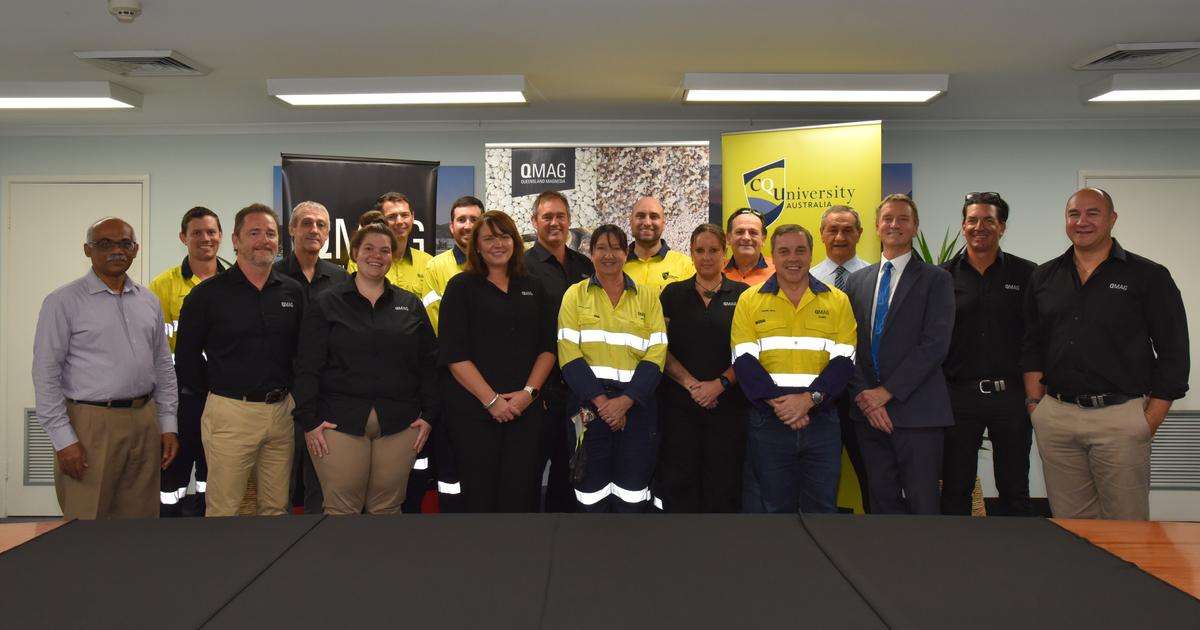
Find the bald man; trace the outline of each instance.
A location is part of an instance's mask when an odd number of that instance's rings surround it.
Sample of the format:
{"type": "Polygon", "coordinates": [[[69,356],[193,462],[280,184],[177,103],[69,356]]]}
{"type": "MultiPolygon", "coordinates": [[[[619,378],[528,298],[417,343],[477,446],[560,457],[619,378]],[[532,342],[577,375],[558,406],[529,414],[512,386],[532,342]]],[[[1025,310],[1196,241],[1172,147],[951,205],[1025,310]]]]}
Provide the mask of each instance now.
{"type": "Polygon", "coordinates": [[[1124,249],[1111,234],[1118,218],[1112,197],[1102,189],[1086,188],[1073,193],[1065,207],[1065,228],[1072,245],[1064,254],[1034,269],[1026,293],[1025,334],[1022,352],[1026,398],[1041,455],[1048,498],[1055,518],[1149,519],[1150,459],[1152,437],[1164,420],[1173,401],[1183,397],[1189,388],[1189,344],[1185,310],[1180,292],[1166,267],[1124,249]]]}
{"type": "Polygon", "coordinates": [[[177,385],[159,298],[126,274],[139,250],[133,227],[118,218],[97,220],[87,231],[83,252],[91,261],[91,269],[83,276],[46,296],[37,321],[32,372],[38,420],[50,438],[56,451],[55,486],[64,518],[156,518],[159,513],[159,471],[169,465],[177,453],[177,385]]]}
{"type": "Polygon", "coordinates": [[[662,237],[666,221],[664,207],[655,197],[646,196],[637,200],[631,209],[630,224],[632,241],[624,270],[638,286],[648,286],[659,292],[668,284],[691,277],[696,273],[691,259],[687,254],[671,250],[662,237]]]}

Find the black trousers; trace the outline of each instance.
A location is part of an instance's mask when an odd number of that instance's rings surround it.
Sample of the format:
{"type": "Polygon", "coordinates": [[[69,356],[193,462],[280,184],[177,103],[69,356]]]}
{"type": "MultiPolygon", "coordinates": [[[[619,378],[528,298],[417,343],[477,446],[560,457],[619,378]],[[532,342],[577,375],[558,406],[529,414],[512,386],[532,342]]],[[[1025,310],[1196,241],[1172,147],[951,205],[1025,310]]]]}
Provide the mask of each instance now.
{"type": "Polygon", "coordinates": [[[670,513],[735,513],[741,509],[742,477],[746,447],[748,408],[735,406],[727,410],[711,411],[692,403],[685,405],[664,395],[659,401],[661,441],[654,487],[663,501],[663,510],[670,513]]]}
{"type": "Polygon", "coordinates": [[[864,513],[870,514],[870,495],[866,469],[853,420],[850,415],[851,407],[855,405],[848,395],[844,395],[837,402],[837,409],[840,425],[842,442],[857,477],[863,504],[864,513]]]}
{"type": "Polygon", "coordinates": [[[206,395],[180,394],[177,412],[179,451],[171,464],[160,476],[160,516],[166,517],[183,516],[204,516],[205,506],[204,495],[208,469],[200,432],[200,421],[205,405],[206,395]],[[194,465],[197,484],[197,494],[184,495],[191,479],[194,465]]]}
{"type": "Polygon", "coordinates": [[[894,427],[891,435],[876,429],[865,421],[856,421],[855,426],[867,471],[870,487],[871,509],[873,514],[940,514],[940,507],[938,483],[942,469],[944,427],[916,428],[894,427]]]}
{"type": "Polygon", "coordinates": [[[457,465],[457,472],[462,488],[463,510],[474,513],[507,512],[536,512],[538,508],[543,433],[546,408],[543,401],[535,400],[520,417],[505,423],[497,422],[483,409],[472,413],[452,413],[442,421],[447,423],[457,465]]]}
{"type": "MultiPolygon", "coordinates": [[[[540,470],[544,470],[549,463],[549,469],[542,511],[549,513],[567,513],[575,511],[577,504],[570,478],[569,462],[574,446],[571,435],[574,431],[569,431],[571,421],[567,412],[566,392],[565,387],[561,390],[551,390],[547,388],[543,398],[546,406],[540,470]]],[[[541,475],[536,480],[537,492],[541,493],[541,475]]]]}
{"type": "Polygon", "coordinates": [[[293,467],[292,506],[302,505],[305,514],[323,514],[323,492],[305,441],[305,431],[296,423],[295,434],[295,454],[293,460],[293,467]]]}
{"type": "Polygon", "coordinates": [[[978,454],[985,428],[991,441],[994,472],[999,498],[999,508],[994,515],[1033,516],[1033,511],[1029,493],[1029,457],[1032,439],[1032,425],[1024,404],[1024,391],[1020,380],[1008,379],[1006,391],[989,394],[980,393],[978,383],[953,384],[950,391],[956,425],[946,428],[943,467],[942,513],[952,515],[970,515],[971,497],[977,473],[978,454]]]}

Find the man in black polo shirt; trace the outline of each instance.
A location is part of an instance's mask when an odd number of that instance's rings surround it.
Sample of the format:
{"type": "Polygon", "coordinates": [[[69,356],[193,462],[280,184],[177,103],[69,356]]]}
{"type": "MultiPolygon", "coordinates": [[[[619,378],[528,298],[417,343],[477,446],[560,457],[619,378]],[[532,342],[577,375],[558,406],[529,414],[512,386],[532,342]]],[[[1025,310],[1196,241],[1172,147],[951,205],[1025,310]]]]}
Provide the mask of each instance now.
{"type": "MultiPolygon", "coordinates": [[[[568,247],[566,243],[570,235],[570,208],[566,197],[557,191],[547,190],[534,200],[532,222],[537,234],[537,242],[526,252],[524,260],[527,273],[541,282],[557,314],[563,295],[568,287],[594,274],[594,265],[588,257],[568,247]]],[[[556,366],[547,380],[542,392],[542,397],[548,408],[544,439],[543,462],[549,461],[550,469],[544,505],[545,512],[574,512],[576,503],[569,477],[569,447],[567,429],[569,421],[566,415],[565,402],[568,390],[556,366]]]]}
{"type": "MultiPolygon", "coordinates": [[[[274,264],[274,270],[296,280],[304,288],[307,299],[311,299],[331,287],[346,282],[350,277],[341,266],[319,258],[329,238],[331,221],[328,211],[322,204],[311,201],[304,201],[295,206],[291,213],[288,229],[292,244],[293,252],[274,264]]],[[[303,429],[297,424],[294,430],[297,454],[293,465],[294,496],[302,501],[305,514],[323,514],[323,499],[321,487],[311,459],[305,446],[303,429]]]]}
{"type": "Polygon", "coordinates": [[[290,389],[293,378],[292,364],[305,301],[304,290],[298,282],[271,269],[279,246],[278,220],[272,208],[256,203],[237,212],[232,240],[238,261],[227,271],[201,283],[184,299],[176,346],[176,368],[181,389],[208,394],[201,422],[201,435],[209,466],[207,516],[231,516],[236,514],[252,469],[257,477],[258,515],[278,515],[286,513],[294,440],[290,389]]]}
{"type": "Polygon", "coordinates": [[[1072,195],[1066,205],[1066,232],[1073,244],[1064,254],[1038,267],[1031,276],[1026,299],[1026,326],[1022,362],[1027,400],[1043,463],[1048,498],[1055,518],[1149,519],[1150,443],[1173,401],[1183,397],[1188,389],[1189,351],[1186,317],[1180,293],[1167,268],[1123,249],[1111,235],[1117,216],[1111,195],[1101,189],[1085,188],[1072,195]]]}
{"type": "Polygon", "coordinates": [[[969,515],[977,470],[978,453],[985,428],[992,446],[994,471],[999,497],[998,515],[1031,515],[1028,476],[1032,429],[1025,407],[1020,364],[1020,346],[1024,330],[1022,311],[1024,291],[1035,264],[1000,249],[1010,207],[996,192],[969,193],[964,200],[962,231],[967,246],[943,266],[951,275],[954,283],[956,308],[951,345],[943,369],[949,388],[955,425],[946,428],[943,458],[943,486],[940,505],[943,514],[969,515]]]}

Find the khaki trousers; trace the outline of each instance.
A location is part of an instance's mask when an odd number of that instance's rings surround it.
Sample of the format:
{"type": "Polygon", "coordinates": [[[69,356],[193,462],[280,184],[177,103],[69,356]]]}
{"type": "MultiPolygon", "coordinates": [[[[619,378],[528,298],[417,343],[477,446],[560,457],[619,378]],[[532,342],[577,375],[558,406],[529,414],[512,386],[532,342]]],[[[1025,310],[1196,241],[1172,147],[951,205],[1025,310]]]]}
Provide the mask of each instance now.
{"type": "Polygon", "coordinates": [[[414,444],[418,431],[414,427],[388,436],[381,436],[376,411],[372,409],[368,417],[364,436],[356,436],[330,429],[322,432],[330,452],[323,457],[313,457],[313,463],[323,491],[325,513],[331,515],[360,515],[364,508],[370,514],[398,514],[405,498],[409,474],[416,458],[414,444]]]}
{"type": "Polygon", "coordinates": [[[56,457],[54,471],[56,492],[64,517],[83,519],[114,518],[157,518],[158,512],[161,439],[155,403],[149,402],[140,408],[114,409],[68,402],[66,406],[68,417],[85,452],[88,465],[81,480],[77,480],[60,471],[56,457]]]}
{"type": "Polygon", "coordinates": [[[1084,408],[1046,396],[1031,415],[1043,466],[1047,492],[1053,515],[1058,518],[1089,518],[1131,520],[1149,520],[1150,456],[1152,435],[1144,414],[1145,399],[1140,397],[1121,404],[1096,409],[1084,408]]]}
{"type": "Polygon", "coordinates": [[[294,404],[290,395],[280,402],[271,404],[241,401],[209,393],[201,420],[201,435],[209,468],[207,484],[206,516],[234,516],[246,495],[248,478],[253,471],[257,485],[257,515],[286,515],[289,499],[289,480],[294,450],[293,420],[291,414],[294,404]]]}

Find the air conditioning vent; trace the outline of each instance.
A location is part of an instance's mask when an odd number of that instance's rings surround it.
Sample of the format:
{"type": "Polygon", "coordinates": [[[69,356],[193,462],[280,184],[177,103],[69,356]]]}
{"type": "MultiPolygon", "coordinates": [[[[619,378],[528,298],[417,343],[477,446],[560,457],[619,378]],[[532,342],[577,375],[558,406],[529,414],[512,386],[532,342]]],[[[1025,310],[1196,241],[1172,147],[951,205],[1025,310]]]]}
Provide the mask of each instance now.
{"type": "Polygon", "coordinates": [[[174,50],[144,50],[140,51],[104,51],[76,52],[75,56],[80,60],[109,72],[123,76],[134,77],[201,76],[209,74],[210,69],[174,50]]]}
{"type": "Polygon", "coordinates": [[[1156,489],[1175,489],[1200,490],[1200,418],[1200,412],[1194,411],[1169,412],[1167,420],[1161,425],[1154,438],[1151,456],[1151,488],[1156,489]]]}
{"type": "Polygon", "coordinates": [[[1075,62],[1072,66],[1075,70],[1101,70],[1106,71],[1152,69],[1165,68],[1200,54],[1200,42],[1161,42],[1149,43],[1117,44],[1093,53],[1075,62]]]}
{"type": "Polygon", "coordinates": [[[35,408],[26,408],[24,420],[24,457],[23,486],[43,486],[54,485],[54,466],[56,455],[53,445],[45,431],[37,420],[35,408]]]}

